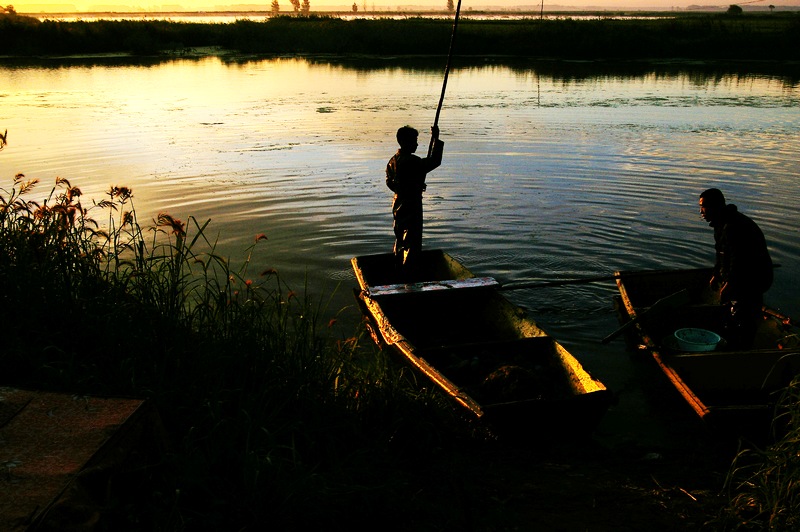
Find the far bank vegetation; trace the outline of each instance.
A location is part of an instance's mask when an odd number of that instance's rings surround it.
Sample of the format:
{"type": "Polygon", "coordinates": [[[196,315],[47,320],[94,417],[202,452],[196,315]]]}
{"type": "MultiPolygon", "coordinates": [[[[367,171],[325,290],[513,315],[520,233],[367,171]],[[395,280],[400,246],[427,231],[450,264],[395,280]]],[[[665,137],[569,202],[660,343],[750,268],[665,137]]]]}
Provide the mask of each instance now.
{"type": "MultiPolygon", "coordinates": [[[[261,21],[239,20],[229,23],[176,22],[164,20],[43,21],[15,14],[13,10],[0,15],[1,56],[39,56],[117,53],[140,55],[179,53],[202,47],[214,47],[233,52],[266,54],[440,55],[447,53],[452,32],[452,20],[417,17],[400,19],[386,18],[346,20],[331,16],[272,16],[261,21]]],[[[800,60],[800,16],[790,12],[749,14],[672,14],[650,18],[542,19],[534,17],[518,20],[480,20],[464,15],[459,24],[454,53],[461,56],[501,56],[543,58],[588,59],[800,60]]],[[[298,11],[303,14],[304,6],[298,3],[298,11]]]]}

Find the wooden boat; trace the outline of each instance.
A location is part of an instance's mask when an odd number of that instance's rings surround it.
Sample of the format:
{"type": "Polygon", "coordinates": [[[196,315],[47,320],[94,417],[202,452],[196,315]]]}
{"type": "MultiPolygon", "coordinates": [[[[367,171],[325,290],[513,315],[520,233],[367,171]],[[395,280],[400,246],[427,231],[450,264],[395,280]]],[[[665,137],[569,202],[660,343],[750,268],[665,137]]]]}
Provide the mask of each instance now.
{"type": "Polygon", "coordinates": [[[352,263],[359,285],[356,295],[376,343],[391,349],[422,376],[446,393],[468,418],[481,420],[498,433],[535,431],[543,437],[577,431],[588,433],[597,424],[610,404],[611,394],[601,382],[591,376],[571,354],[498,291],[499,284],[492,278],[479,278],[448,254],[438,250],[427,250],[422,253],[419,273],[404,283],[398,278],[391,253],[352,258],[352,263]]]}
{"type": "Polygon", "coordinates": [[[726,310],[708,288],[711,269],[617,271],[617,283],[621,298],[620,310],[624,320],[631,320],[639,348],[649,353],[680,395],[696,414],[715,430],[753,437],[768,437],[776,403],[781,392],[800,371],[800,343],[797,329],[789,319],[766,307],[751,350],[737,349],[726,343],[724,321],[726,310]],[[683,328],[699,328],[717,333],[723,338],[714,350],[706,352],[687,350],[675,340],[675,331],[683,328]],[[682,306],[668,305],[660,311],[648,312],[683,289],[688,296],[682,306]]]}

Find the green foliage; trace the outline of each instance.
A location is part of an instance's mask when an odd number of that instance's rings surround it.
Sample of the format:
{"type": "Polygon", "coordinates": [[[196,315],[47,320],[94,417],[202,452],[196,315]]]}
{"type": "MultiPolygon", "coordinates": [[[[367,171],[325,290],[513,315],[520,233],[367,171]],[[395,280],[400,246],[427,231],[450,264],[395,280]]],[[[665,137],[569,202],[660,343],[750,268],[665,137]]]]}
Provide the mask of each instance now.
{"type": "Polygon", "coordinates": [[[56,54],[61,55],[93,53],[119,53],[124,52],[142,55],[150,55],[162,52],[181,51],[190,46],[213,46],[221,40],[220,31],[224,25],[216,24],[197,24],[163,21],[134,21],[130,20],[89,22],[83,21],[67,22],[52,20],[39,21],[30,17],[0,17],[0,30],[4,37],[3,48],[5,54],[20,55],[56,54]]]}
{"type": "Polygon", "coordinates": [[[730,5],[726,12],[728,15],[737,16],[742,15],[743,11],[743,10],[740,6],[736,5],[730,5]]]}
{"type": "MultiPolygon", "coordinates": [[[[229,24],[192,23],[157,21],[40,22],[26,17],[0,17],[4,54],[9,55],[33,55],[120,52],[148,55],[213,46],[246,53],[284,54],[443,55],[447,53],[452,27],[451,21],[425,18],[357,20],[346,21],[338,18],[309,15],[298,1],[292,3],[295,10],[308,16],[274,16],[262,22],[240,20],[229,24]]],[[[651,19],[543,20],[473,20],[466,18],[460,22],[454,53],[463,56],[504,56],[546,58],[625,59],[686,58],[701,59],[797,59],[800,52],[800,21],[795,16],[724,15],[695,14],[651,19]]]]}

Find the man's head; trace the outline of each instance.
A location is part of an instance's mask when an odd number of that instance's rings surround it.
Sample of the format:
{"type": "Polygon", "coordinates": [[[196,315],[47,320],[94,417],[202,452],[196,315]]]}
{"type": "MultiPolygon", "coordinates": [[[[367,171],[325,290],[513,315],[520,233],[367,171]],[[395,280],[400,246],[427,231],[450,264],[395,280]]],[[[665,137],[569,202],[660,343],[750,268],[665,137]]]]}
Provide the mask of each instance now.
{"type": "Polygon", "coordinates": [[[703,192],[700,196],[699,201],[700,213],[702,218],[712,224],[722,216],[726,205],[725,199],[723,194],[718,188],[711,188],[703,192]]]}
{"type": "Polygon", "coordinates": [[[418,144],[418,131],[410,126],[404,126],[399,128],[396,135],[397,140],[401,148],[407,152],[412,153],[416,151],[418,144]]]}

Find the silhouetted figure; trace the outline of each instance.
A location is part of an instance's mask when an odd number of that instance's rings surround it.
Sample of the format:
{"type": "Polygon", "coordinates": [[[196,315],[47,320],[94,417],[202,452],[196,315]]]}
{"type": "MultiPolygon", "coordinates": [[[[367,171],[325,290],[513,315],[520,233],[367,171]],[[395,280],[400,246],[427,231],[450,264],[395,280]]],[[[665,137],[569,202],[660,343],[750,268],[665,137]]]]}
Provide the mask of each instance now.
{"type": "Polygon", "coordinates": [[[733,348],[751,348],[757,326],[762,317],[763,295],[771,286],[773,279],[773,267],[763,232],[754,221],[739,212],[735,204],[727,204],[720,189],[713,188],[705,191],[700,195],[699,202],[701,217],[705,219],[714,230],[716,260],[710,284],[713,290],[718,290],[721,303],[730,307],[730,319],[727,332],[727,339],[733,348]]]}
{"type": "Polygon", "coordinates": [[[392,207],[394,233],[395,237],[394,252],[398,266],[401,270],[404,277],[408,278],[413,274],[417,257],[421,250],[423,222],[422,194],[426,189],[425,179],[427,173],[441,165],[444,144],[439,138],[439,130],[437,126],[432,126],[433,148],[429,157],[421,158],[414,154],[418,145],[418,130],[405,126],[398,129],[396,136],[400,147],[396,154],[389,161],[386,168],[386,184],[395,194],[392,207]]]}

